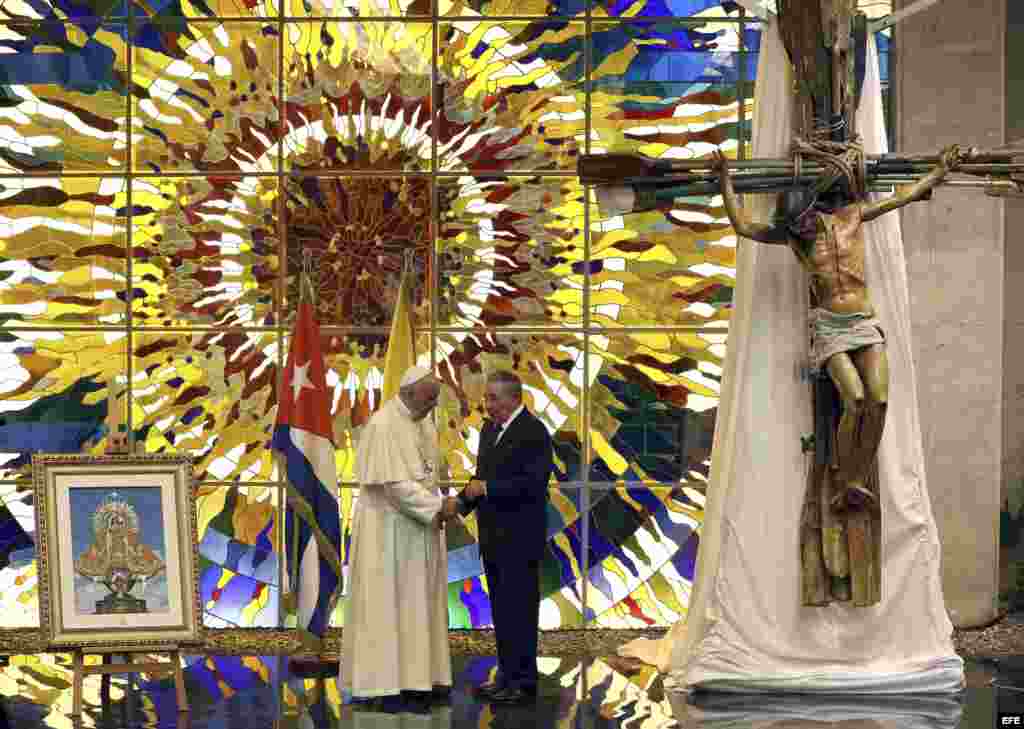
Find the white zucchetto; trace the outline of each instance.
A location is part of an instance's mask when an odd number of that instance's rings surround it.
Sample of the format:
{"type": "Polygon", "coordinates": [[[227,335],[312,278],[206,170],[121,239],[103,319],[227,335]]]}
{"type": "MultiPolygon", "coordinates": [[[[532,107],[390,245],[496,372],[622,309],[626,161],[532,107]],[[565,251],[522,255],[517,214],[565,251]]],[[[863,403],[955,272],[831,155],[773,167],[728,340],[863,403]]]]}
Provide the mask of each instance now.
{"type": "Polygon", "coordinates": [[[400,387],[405,387],[414,384],[422,379],[431,375],[430,370],[419,366],[413,366],[406,371],[400,381],[400,387]]]}

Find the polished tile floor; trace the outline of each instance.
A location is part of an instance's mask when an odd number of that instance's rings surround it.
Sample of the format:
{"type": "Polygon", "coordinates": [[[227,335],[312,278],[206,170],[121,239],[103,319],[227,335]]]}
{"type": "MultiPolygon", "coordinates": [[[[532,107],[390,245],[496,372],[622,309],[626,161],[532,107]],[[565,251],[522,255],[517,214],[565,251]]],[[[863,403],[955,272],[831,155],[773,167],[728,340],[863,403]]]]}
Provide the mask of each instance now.
{"type": "Polygon", "coordinates": [[[476,699],[470,688],[486,680],[496,666],[494,657],[454,659],[455,683],[450,705],[435,707],[429,715],[380,713],[345,703],[334,680],[299,679],[288,674],[288,658],[252,656],[188,656],[185,677],[191,713],[178,715],[173,685],[169,680],[137,678],[133,684],[116,675],[105,688],[99,676],[87,677],[84,692],[84,715],[75,723],[71,718],[70,666],[67,655],[14,656],[0,671],[0,729],[48,727],[189,727],[193,729],[300,729],[339,728],[372,729],[672,729],[759,729],[993,729],[998,712],[1024,712],[1024,658],[968,666],[968,689],[959,697],[847,698],[691,695],[665,691],[659,676],[651,670],[631,671],[613,657],[539,658],[542,681],[537,700],[518,706],[490,706],[476,699]]]}

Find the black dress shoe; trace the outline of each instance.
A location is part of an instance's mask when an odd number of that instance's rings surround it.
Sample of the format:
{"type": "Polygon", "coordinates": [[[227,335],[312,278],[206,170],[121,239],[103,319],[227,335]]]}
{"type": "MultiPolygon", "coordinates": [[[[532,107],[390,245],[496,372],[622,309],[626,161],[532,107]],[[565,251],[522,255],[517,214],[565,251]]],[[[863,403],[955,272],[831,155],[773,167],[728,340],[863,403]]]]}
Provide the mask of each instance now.
{"type": "Polygon", "coordinates": [[[436,705],[442,705],[450,703],[451,699],[451,686],[434,686],[430,694],[432,703],[436,705]]]}
{"type": "Polygon", "coordinates": [[[303,678],[322,677],[337,675],[340,663],[339,661],[322,660],[297,659],[291,658],[288,663],[288,669],[292,675],[303,678]]]}
{"type": "Polygon", "coordinates": [[[490,702],[504,704],[514,704],[521,703],[531,698],[530,694],[522,689],[512,686],[503,688],[488,695],[490,702]]]}
{"type": "Polygon", "coordinates": [[[401,695],[388,695],[382,696],[364,698],[362,697],[353,697],[352,703],[355,710],[377,713],[391,713],[396,714],[406,711],[406,702],[401,695]]]}
{"type": "Polygon", "coordinates": [[[488,697],[502,689],[503,685],[499,682],[488,682],[483,684],[482,684],[476,688],[476,693],[481,696],[488,697]]]}
{"type": "Polygon", "coordinates": [[[431,710],[431,706],[433,702],[433,696],[432,692],[424,691],[402,691],[401,696],[404,712],[420,714],[429,714],[431,710]]]}

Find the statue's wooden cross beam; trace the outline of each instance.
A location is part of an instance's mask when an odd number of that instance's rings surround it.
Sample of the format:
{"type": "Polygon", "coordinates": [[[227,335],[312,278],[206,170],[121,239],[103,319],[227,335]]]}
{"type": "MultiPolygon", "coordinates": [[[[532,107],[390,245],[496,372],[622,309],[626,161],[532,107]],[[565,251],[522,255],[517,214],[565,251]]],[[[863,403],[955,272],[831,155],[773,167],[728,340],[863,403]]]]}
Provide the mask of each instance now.
{"type": "Polygon", "coordinates": [[[895,12],[872,21],[868,22],[868,29],[869,33],[874,33],[892,26],[919,12],[935,5],[943,0],[918,0],[895,12]]]}
{"type": "MultiPolygon", "coordinates": [[[[713,159],[677,160],[654,159],[634,154],[610,154],[606,155],[581,155],[577,167],[581,182],[601,188],[602,200],[619,200],[623,206],[628,199],[633,207],[619,210],[625,212],[655,209],[683,197],[719,193],[720,184],[713,159]]],[[[1024,149],[966,150],[967,161],[955,170],[961,177],[944,184],[984,187],[991,195],[1009,195],[1024,191],[1024,149]]],[[[730,162],[736,191],[742,193],[769,193],[812,185],[827,171],[819,164],[791,159],[756,159],[730,162]]],[[[868,183],[877,188],[913,183],[931,171],[940,161],[938,155],[887,155],[867,155],[865,167],[868,183]]]]}
{"type": "MultiPolygon", "coordinates": [[[[876,31],[880,24],[890,25],[941,0],[921,0],[871,25],[863,14],[856,12],[856,0],[777,0],[779,31],[793,67],[797,93],[797,135],[805,139],[816,136],[841,145],[853,138],[855,112],[863,80],[868,33],[876,31]]],[[[614,154],[610,155],[582,155],[577,164],[581,182],[598,186],[601,200],[622,212],[656,209],[684,196],[715,194],[721,188],[712,160],[657,160],[635,155],[614,154]]],[[[955,171],[961,176],[944,184],[984,187],[992,195],[1024,195],[1024,148],[992,150],[965,149],[964,162],[955,171]]],[[[773,192],[812,185],[828,172],[818,162],[798,159],[758,159],[731,162],[737,193],[773,192]]],[[[930,172],[940,161],[939,155],[888,155],[867,157],[864,167],[866,182],[875,189],[916,182],[930,172]]]]}

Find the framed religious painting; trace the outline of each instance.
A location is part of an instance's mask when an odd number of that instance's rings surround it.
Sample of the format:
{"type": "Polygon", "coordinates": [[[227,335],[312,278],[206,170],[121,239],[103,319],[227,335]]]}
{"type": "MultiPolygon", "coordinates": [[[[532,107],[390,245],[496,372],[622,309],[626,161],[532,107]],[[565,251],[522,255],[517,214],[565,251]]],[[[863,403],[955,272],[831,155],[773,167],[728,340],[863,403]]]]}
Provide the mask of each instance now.
{"type": "Polygon", "coordinates": [[[33,479],[35,484],[40,618],[43,635],[52,648],[76,648],[112,651],[170,648],[200,641],[201,619],[197,587],[198,565],[197,532],[191,459],[186,456],[100,456],[37,454],[33,459],[33,479]]]}

